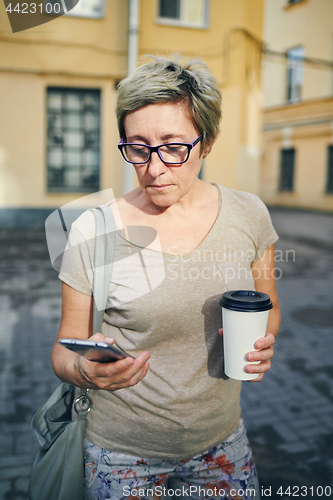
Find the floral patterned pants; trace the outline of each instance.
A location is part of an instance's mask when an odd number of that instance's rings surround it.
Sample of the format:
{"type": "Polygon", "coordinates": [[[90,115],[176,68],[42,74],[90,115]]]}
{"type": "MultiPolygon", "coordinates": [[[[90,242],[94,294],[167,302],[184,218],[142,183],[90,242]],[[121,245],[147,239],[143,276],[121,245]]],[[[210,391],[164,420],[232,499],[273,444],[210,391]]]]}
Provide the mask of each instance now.
{"type": "Polygon", "coordinates": [[[172,500],[181,499],[204,500],[260,500],[259,486],[256,469],[242,420],[241,418],[237,429],[230,437],[219,445],[202,454],[189,459],[178,461],[153,458],[147,459],[104,450],[85,439],[85,467],[84,500],[154,500],[165,499],[172,500]]]}

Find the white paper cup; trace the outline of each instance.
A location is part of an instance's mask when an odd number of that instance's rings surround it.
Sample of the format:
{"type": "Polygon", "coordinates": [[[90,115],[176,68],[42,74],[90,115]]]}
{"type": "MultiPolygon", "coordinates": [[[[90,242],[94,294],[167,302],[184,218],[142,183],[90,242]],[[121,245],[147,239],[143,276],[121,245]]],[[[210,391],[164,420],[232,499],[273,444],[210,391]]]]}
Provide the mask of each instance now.
{"type": "Polygon", "coordinates": [[[246,357],[248,352],[256,350],[253,346],[257,340],[265,336],[269,311],[273,307],[269,295],[256,291],[242,290],[226,292],[221,299],[223,328],[224,365],[225,373],[228,377],[238,380],[252,380],[257,378],[259,374],[250,374],[245,371],[246,364],[257,364],[260,362],[249,362],[246,357]]]}

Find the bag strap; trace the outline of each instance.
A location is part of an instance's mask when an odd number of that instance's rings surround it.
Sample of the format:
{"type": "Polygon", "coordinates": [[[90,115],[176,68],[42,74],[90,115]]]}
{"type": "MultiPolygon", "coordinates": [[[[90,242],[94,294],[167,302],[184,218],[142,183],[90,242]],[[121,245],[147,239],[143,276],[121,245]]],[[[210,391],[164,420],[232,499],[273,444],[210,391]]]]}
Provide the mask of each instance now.
{"type": "Polygon", "coordinates": [[[116,230],[115,222],[113,214],[109,206],[105,205],[100,206],[91,210],[94,214],[96,226],[95,241],[94,267],[93,288],[93,295],[94,299],[93,308],[93,334],[101,331],[103,320],[109,289],[115,252],[116,230]]]}
{"type": "MultiPolygon", "coordinates": [[[[101,332],[104,315],[109,289],[115,252],[116,232],[115,220],[111,209],[105,204],[91,210],[95,218],[95,224],[96,228],[95,235],[94,260],[93,291],[93,334],[101,332]]],[[[74,408],[77,414],[86,418],[87,414],[92,406],[92,402],[89,396],[89,389],[85,389],[83,393],[77,390],[77,397],[74,403],[74,408]]]]}

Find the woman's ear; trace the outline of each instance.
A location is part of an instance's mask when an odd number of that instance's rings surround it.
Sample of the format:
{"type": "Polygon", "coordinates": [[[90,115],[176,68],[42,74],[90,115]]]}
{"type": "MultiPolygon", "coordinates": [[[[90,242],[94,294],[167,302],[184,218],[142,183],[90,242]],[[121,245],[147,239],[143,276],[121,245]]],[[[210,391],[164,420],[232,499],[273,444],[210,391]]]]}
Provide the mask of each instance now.
{"type": "Polygon", "coordinates": [[[211,150],[214,143],[214,141],[210,141],[212,142],[207,143],[204,148],[201,155],[202,159],[205,159],[207,157],[211,150]]]}

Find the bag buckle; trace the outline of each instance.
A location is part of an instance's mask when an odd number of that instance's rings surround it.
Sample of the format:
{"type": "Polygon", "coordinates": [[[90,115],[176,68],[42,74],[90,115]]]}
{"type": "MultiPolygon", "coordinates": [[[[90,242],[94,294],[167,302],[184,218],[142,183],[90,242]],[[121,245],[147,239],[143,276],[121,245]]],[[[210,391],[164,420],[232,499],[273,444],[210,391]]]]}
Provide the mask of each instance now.
{"type": "Polygon", "coordinates": [[[90,412],[92,405],[92,401],[90,397],[88,395],[89,389],[87,389],[84,394],[83,394],[76,399],[74,403],[74,409],[76,413],[90,412]]]}

